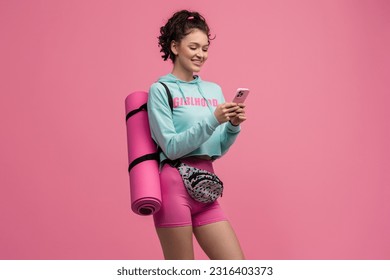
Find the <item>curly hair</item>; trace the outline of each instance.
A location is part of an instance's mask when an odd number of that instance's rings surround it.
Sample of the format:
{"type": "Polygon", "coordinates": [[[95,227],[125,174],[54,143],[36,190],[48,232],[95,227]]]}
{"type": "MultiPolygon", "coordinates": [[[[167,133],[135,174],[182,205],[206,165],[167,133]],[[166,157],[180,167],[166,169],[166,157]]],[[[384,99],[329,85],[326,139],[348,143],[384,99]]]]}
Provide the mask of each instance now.
{"type": "Polygon", "coordinates": [[[175,63],[175,56],[171,49],[171,42],[173,41],[180,42],[184,37],[190,33],[192,29],[198,29],[204,32],[208,37],[209,42],[215,38],[210,38],[210,30],[208,26],[204,17],[197,12],[193,12],[186,10],[182,10],[177,12],[169,19],[165,25],[160,28],[160,35],[158,38],[158,45],[160,48],[160,52],[164,54],[161,56],[165,62],[169,57],[175,63]]]}

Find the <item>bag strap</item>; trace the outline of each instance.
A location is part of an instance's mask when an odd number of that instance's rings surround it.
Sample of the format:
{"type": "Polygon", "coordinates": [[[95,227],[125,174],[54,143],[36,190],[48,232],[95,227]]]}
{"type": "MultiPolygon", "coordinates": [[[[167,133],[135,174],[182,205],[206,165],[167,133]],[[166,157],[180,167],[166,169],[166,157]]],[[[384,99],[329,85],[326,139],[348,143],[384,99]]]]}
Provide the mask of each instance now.
{"type": "Polygon", "coordinates": [[[168,159],[166,159],[161,163],[164,165],[166,163],[170,165],[171,167],[178,168],[182,165],[182,161],[181,163],[180,159],[173,160],[166,158],[168,159]]]}
{"type": "MultiPolygon", "coordinates": [[[[165,88],[168,99],[169,107],[170,105],[171,112],[173,112],[173,99],[170,91],[167,85],[164,83],[160,81],[160,82],[164,87],[165,88]]],[[[158,146],[157,154],[159,157],[160,152],[162,152],[162,150],[160,146],[158,146]]]]}
{"type": "Polygon", "coordinates": [[[165,88],[168,99],[168,102],[172,112],[173,110],[173,101],[171,93],[167,85],[164,83],[160,81],[160,82],[164,87],[165,88]]]}
{"type": "MultiPolygon", "coordinates": [[[[147,111],[147,103],[143,103],[138,109],[135,109],[129,112],[126,116],[126,121],[135,114],[139,112],[144,110],[147,111]]],[[[173,99],[170,91],[166,84],[162,82],[160,82],[164,87],[165,88],[168,100],[168,101],[171,111],[173,111],[173,99]]]]}

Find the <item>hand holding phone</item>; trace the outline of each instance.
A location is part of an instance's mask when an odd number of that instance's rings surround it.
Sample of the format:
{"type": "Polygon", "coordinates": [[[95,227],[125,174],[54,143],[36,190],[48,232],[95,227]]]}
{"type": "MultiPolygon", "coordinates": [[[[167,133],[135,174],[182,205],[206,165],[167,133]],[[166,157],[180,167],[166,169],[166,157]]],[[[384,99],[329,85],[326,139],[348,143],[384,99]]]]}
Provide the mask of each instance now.
{"type": "Polygon", "coordinates": [[[249,93],[249,89],[245,88],[237,88],[235,96],[232,102],[234,103],[241,104],[242,104],[242,105],[238,107],[240,108],[235,111],[236,115],[229,120],[232,125],[236,126],[246,120],[245,109],[244,110],[245,106],[243,104],[246,99],[249,93]]]}
{"type": "Polygon", "coordinates": [[[237,88],[235,96],[232,102],[235,103],[244,103],[244,102],[248,95],[250,91],[249,89],[245,88],[237,88]]]}

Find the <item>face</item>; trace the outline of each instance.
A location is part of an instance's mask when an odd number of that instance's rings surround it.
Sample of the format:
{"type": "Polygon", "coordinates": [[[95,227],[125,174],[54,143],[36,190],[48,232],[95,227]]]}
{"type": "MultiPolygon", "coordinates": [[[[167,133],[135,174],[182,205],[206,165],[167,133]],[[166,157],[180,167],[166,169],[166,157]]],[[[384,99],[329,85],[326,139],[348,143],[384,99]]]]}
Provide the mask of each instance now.
{"type": "Polygon", "coordinates": [[[199,72],[208,57],[208,51],[209,45],[208,36],[202,31],[198,29],[194,29],[180,41],[180,43],[173,41],[171,45],[171,49],[176,56],[175,63],[174,61],[175,66],[179,67],[183,70],[187,72],[199,72]]]}

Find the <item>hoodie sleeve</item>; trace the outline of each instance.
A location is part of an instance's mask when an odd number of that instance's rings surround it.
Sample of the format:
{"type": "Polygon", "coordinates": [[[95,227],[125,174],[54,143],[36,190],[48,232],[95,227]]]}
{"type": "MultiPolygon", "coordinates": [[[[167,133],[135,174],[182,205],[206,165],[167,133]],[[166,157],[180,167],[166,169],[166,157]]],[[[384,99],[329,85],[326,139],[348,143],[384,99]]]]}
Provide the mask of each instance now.
{"type": "MultiPolygon", "coordinates": [[[[224,155],[235,141],[240,131],[240,125],[236,126],[233,125],[229,122],[225,122],[227,123],[224,123],[222,128],[221,131],[221,154],[224,155]]],[[[224,103],[225,101],[223,96],[222,94],[222,99],[224,103]]]]}
{"type": "Polygon", "coordinates": [[[219,123],[213,114],[204,119],[188,129],[180,133],[177,133],[174,126],[172,116],[172,112],[168,102],[167,94],[163,86],[157,83],[154,83],[149,90],[148,101],[148,115],[151,132],[152,137],[161,148],[165,155],[172,160],[180,158],[196,149],[209,139],[213,133],[220,124],[219,123]]]}
{"type": "Polygon", "coordinates": [[[229,122],[228,122],[224,124],[221,135],[221,151],[222,155],[226,153],[230,147],[235,141],[240,131],[240,126],[234,126],[229,122]]]}

